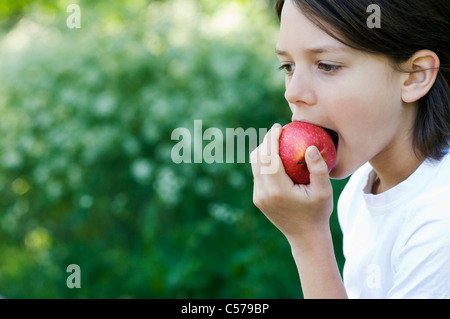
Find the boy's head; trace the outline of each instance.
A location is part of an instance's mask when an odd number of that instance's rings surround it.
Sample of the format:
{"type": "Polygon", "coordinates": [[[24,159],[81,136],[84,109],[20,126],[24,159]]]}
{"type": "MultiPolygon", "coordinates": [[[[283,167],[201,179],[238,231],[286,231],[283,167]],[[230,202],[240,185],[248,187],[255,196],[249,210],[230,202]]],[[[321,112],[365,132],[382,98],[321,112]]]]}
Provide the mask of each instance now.
{"type": "Polygon", "coordinates": [[[450,19],[450,4],[447,0],[435,1],[375,0],[278,0],[275,7],[281,22],[277,49],[282,66],[286,71],[286,97],[293,113],[293,120],[307,120],[336,131],[340,134],[340,149],[347,154],[338,154],[337,168],[330,176],[338,178],[345,177],[365,161],[369,160],[390,143],[412,141],[414,154],[421,159],[429,157],[439,159],[445,153],[450,135],[450,103],[449,99],[450,67],[450,19]],[[378,5],[380,12],[380,28],[369,28],[367,21],[372,12],[367,9],[374,4],[378,5]]]}

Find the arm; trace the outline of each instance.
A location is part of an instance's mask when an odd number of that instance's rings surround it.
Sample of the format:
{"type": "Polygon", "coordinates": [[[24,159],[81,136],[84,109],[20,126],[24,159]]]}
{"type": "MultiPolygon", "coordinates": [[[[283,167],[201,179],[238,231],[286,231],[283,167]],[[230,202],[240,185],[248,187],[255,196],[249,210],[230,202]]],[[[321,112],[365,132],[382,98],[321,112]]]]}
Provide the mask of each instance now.
{"type": "Polygon", "coordinates": [[[328,298],[333,299],[348,298],[345,291],[335,258],[330,230],[325,228],[321,231],[318,231],[316,235],[310,233],[309,238],[310,244],[306,240],[302,240],[298,243],[290,242],[294,259],[298,270],[303,292],[304,298],[324,299],[328,298]]]}
{"type": "Polygon", "coordinates": [[[276,124],[267,134],[262,144],[251,153],[252,170],[254,177],[254,189],[253,200],[255,204],[266,216],[285,236],[290,244],[295,262],[297,266],[305,298],[347,298],[346,294],[335,259],[329,223],[329,219],[333,208],[333,194],[326,164],[315,147],[308,148],[306,158],[311,180],[310,185],[295,185],[285,172],[280,158],[278,154],[278,143],[281,132],[281,126],[276,124]],[[267,164],[278,169],[269,173],[264,173],[263,164],[267,164]]]}

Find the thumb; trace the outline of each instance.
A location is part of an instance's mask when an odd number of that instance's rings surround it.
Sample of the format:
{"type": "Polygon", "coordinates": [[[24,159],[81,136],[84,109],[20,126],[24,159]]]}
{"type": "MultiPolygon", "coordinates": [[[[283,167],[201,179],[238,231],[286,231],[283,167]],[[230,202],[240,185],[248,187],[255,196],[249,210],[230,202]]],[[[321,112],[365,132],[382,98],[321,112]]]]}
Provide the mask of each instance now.
{"type": "Polygon", "coordinates": [[[308,169],[310,173],[310,184],[313,191],[323,192],[323,191],[327,190],[330,186],[329,174],[327,165],[316,146],[309,146],[306,152],[306,161],[308,169]]]}

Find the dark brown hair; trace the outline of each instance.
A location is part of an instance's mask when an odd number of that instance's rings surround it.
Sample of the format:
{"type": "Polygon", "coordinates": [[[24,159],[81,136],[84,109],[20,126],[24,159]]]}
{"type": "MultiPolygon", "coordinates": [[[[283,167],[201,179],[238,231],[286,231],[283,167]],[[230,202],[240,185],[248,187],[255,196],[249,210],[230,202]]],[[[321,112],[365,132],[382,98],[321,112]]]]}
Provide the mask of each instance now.
{"type": "MultiPolygon", "coordinates": [[[[316,25],[331,36],[343,43],[355,49],[367,52],[387,55],[396,66],[407,60],[416,52],[422,49],[429,49],[438,55],[441,65],[435,83],[426,96],[419,100],[419,106],[414,128],[413,139],[413,147],[418,157],[439,159],[446,154],[450,139],[450,0],[297,0],[293,0],[302,13],[316,25]],[[366,23],[371,12],[367,13],[367,7],[372,4],[379,5],[381,12],[381,28],[369,28],[366,23]]],[[[284,0],[276,0],[275,9],[280,20],[284,0]]]]}

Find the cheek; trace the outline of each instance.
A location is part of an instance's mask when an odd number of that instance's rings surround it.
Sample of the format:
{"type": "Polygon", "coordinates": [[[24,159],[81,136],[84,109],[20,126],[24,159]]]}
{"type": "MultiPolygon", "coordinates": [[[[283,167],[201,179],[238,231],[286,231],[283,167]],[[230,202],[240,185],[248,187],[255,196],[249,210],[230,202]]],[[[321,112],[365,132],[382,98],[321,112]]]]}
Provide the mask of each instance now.
{"type": "Polygon", "coordinates": [[[395,86],[396,81],[392,72],[388,67],[375,63],[371,63],[370,65],[358,72],[348,74],[346,80],[342,78],[334,92],[334,102],[330,98],[330,103],[335,103],[337,116],[342,130],[342,134],[347,133],[345,137],[356,140],[376,140],[383,132],[389,124],[396,121],[401,111],[401,99],[400,90],[395,86]]]}
{"type": "Polygon", "coordinates": [[[396,127],[396,120],[399,114],[396,114],[395,97],[383,87],[355,85],[351,88],[342,88],[333,96],[337,97],[329,100],[330,105],[333,105],[332,113],[334,126],[340,135],[340,142],[338,153],[338,161],[334,178],[343,178],[354,172],[355,170],[368,161],[382,149],[392,135],[396,127]]]}
{"type": "Polygon", "coordinates": [[[322,94],[328,98],[322,102],[331,108],[327,109],[331,122],[340,135],[337,164],[331,176],[335,178],[343,178],[347,176],[378,154],[387,145],[394,135],[403,116],[402,112],[401,91],[398,85],[399,81],[392,68],[381,60],[369,59],[362,63],[355,62],[354,67],[332,84],[327,86],[327,90],[323,90],[322,94]]]}

